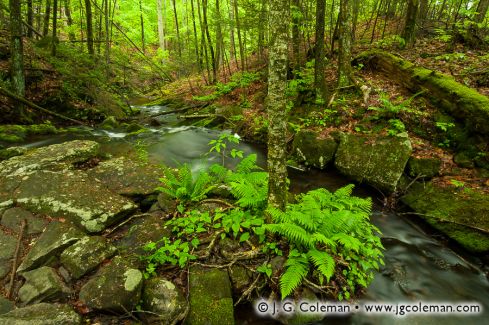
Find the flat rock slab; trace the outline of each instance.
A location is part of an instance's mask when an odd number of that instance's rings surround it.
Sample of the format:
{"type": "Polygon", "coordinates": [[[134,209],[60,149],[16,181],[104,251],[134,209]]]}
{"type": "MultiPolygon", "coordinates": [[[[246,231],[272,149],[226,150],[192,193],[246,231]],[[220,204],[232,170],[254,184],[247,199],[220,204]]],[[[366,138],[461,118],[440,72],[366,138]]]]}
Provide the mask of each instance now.
{"type": "Polygon", "coordinates": [[[70,306],[66,305],[41,303],[13,310],[0,316],[0,324],[5,325],[58,325],[62,324],[77,325],[82,323],[82,318],[70,306]]]}
{"type": "Polygon", "coordinates": [[[106,259],[111,257],[116,253],[116,248],[107,242],[106,238],[99,236],[86,236],[73,245],[66,249],[61,255],[61,263],[74,279],[78,279],[87,273],[93,270],[106,259]]]}
{"type": "Polygon", "coordinates": [[[16,249],[17,242],[16,238],[10,235],[5,234],[0,231],[0,280],[4,277],[10,272],[11,268],[11,261],[16,249]]]}
{"type": "Polygon", "coordinates": [[[51,222],[25,257],[17,271],[19,273],[25,272],[44,265],[51,258],[61,253],[64,249],[73,244],[86,235],[83,232],[69,223],[51,222]]]}
{"type": "Polygon", "coordinates": [[[319,138],[317,133],[307,130],[300,131],[295,135],[293,145],[293,150],[300,162],[304,162],[306,165],[315,167],[323,170],[329,162],[332,161],[338,146],[338,144],[334,138],[330,136],[323,138],[319,138]]]}
{"type": "Polygon", "coordinates": [[[47,225],[47,221],[41,218],[35,216],[30,212],[24,209],[18,207],[14,207],[6,210],[1,217],[1,221],[0,224],[16,232],[18,232],[21,226],[22,221],[25,220],[27,225],[26,229],[26,233],[30,235],[35,234],[42,232],[46,225],[47,225]]]}
{"type": "Polygon", "coordinates": [[[404,171],[412,150],[411,142],[407,136],[381,137],[368,137],[351,134],[340,134],[340,143],[335,158],[335,167],[343,174],[359,182],[364,182],[381,190],[392,192],[396,190],[397,184],[404,171]]]}
{"type": "Polygon", "coordinates": [[[68,218],[85,229],[89,232],[99,232],[137,209],[136,205],[131,201],[108,190],[103,184],[91,180],[84,172],[76,170],[72,171],[68,170],[57,172],[43,170],[24,177],[12,195],[12,199],[28,210],[33,212],[68,218]]]}
{"type": "Polygon", "coordinates": [[[135,196],[148,195],[154,193],[156,188],[162,184],[158,180],[162,175],[161,169],[157,166],[149,164],[143,164],[137,161],[122,157],[104,161],[94,168],[87,171],[88,175],[102,182],[111,190],[116,193],[127,196],[135,196]]]}
{"type": "Polygon", "coordinates": [[[7,299],[0,295],[0,315],[7,313],[14,309],[14,302],[7,299]]]}
{"type": "Polygon", "coordinates": [[[100,145],[96,142],[92,141],[75,140],[75,141],[66,142],[61,144],[56,144],[35,149],[20,156],[13,157],[7,160],[0,162],[0,176],[11,176],[20,175],[22,176],[31,174],[38,170],[57,169],[62,169],[73,163],[85,161],[97,155],[99,150],[100,145]]]}
{"type": "Polygon", "coordinates": [[[38,303],[62,298],[70,293],[70,289],[66,286],[60,277],[53,268],[45,266],[22,274],[26,281],[20,289],[18,295],[20,300],[25,304],[38,303]]]}
{"type": "Polygon", "coordinates": [[[189,275],[189,289],[190,311],[188,316],[185,321],[185,324],[194,325],[217,324],[234,324],[234,311],[230,280],[227,271],[219,269],[212,269],[208,270],[197,267],[191,267],[189,275]]]}
{"type": "Polygon", "coordinates": [[[458,188],[450,185],[446,186],[440,186],[431,182],[426,184],[416,183],[408,189],[407,194],[401,198],[401,201],[419,214],[419,216],[425,220],[434,227],[456,241],[468,250],[477,253],[489,252],[489,208],[489,196],[471,189],[458,188]]]}
{"type": "Polygon", "coordinates": [[[81,288],[79,295],[79,299],[90,308],[107,311],[123,313],[133,310],[140,300],[143,281],[143,275],[139,270],[134,268],[126,261],[119,257],[115,257],[111,262],[100,269],[98,273],[81,288]]]}

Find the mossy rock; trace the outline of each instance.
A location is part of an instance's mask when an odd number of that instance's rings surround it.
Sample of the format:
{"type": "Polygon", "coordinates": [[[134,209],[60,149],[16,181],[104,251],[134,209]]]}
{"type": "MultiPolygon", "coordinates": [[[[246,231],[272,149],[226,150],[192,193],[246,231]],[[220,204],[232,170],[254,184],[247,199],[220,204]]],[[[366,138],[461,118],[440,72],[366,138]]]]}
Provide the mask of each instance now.
{"type": "Polygon", "coordinates": [[[297,156],[299,161],[303,162],[307,165],[315,167],[323,170],[329,162],[333,160],[334,155],[338,147],[338,144],[335,139],[329,136],[325,138],[319,138],[317,133],[307,130],[299,131],[295,136],[293,144],[293,151],[297,156]]]}
{"type": "Polygon", "coordinates": [[[66,324],[75,325],[82,324],[82,317],[75,312],[72,307],[66,305],[41,303],[21,308],[15,309],[7,313],[0,316],[0,324],[5,325],[53,325],[66,324]]]}
{"type": "Polygon", "coordinates": [[[438,175],[440,171],[441,165],[441,160],[437,158],[423,158],[411,157],[408,162],[407,169],[409,176],[414,177],[432,178],[438,175]]]}
{"type": "Polygon", "coordinates": [[[22,155],[28,151],[28,149],[23,147],[9,147],[11,148],[4,149],[0,149],[0,161],[9,159],[10,158],[22,155]]]}
{"type": "Polygon", "coordinates": [[[17,125],[0,125],[0,141],[11,143],[22,142],[24,141],[27,135],[27,129],[25,126],[17,125]]]}
{"type": "Polygon", "coordinates": [[[126,126],[126,132],[130,133],[134,133],[139,131],[145,128],[141,125],[137,123],[134,122],[126,126]]]}
{"type": "Polygon", "coordinates": [[[471,158],[469,154],[466,152],[460,152],[456,154],[453,159],[456,164],[463,168],[473,168],[475,167],[475,163],[474,162],[471,158]]]}
{"type": "Polygon", "coordinates": [[[484,253],[489,251],[489,203],[489,198],[487,194],[481,193],[471,189],[458,188],[453,186],[441,187],[430,182],[425,185],[421,183],[416,183],[410,187],[407,194],[401,198],[401,201],[415,211],[422,218],[435,228],[457,242],[469,251],[475,253],[484,253]]]}
{"type": "Polygon", "coordinates": [[[105,130],[112,130],[119,127],[119,124],[114,116],[108,116],[100,125],[99,127],[105,130]]]}

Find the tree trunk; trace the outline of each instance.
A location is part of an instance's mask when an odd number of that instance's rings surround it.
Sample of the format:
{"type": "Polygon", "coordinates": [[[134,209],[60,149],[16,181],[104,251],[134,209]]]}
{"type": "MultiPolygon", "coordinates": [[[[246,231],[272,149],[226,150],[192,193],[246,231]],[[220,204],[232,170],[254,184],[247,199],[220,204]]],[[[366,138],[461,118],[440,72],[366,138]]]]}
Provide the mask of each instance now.
{"type": "Polygon", "coordinates": [[[51,54],[52,56],[56,56],[57,33],[57,8],[58,0],[53,0],[53,21],[52,23],[53,27],[52,31],[51,50],[51,54]]]}
{"type": "Polygon", "coordinates": [[[345,87],[354,84],[352,67],[351,66],[352,31],[351,24],[351,0],[341,0],[340,3],[339,26],[339,45],[338,68],[338,87],[345,87]]]}
{"type": "Polygon", "coordinates": [[[105,30],[105,53],[106,73],[107,77],[109,77],[110,73],[109,69],[110,59],[110,36],[109,17],[110,13],[109,12],[109,0],[105,0],[104,14],[105,30]]]}
{"type": "Polygon", "coordinates": [[[207,0],[203,0],[202,3],[203,9],[202,7],[203,15],[203,24],[204,29],[207,39],[207,43],[208,43],[211,56],[212,71],[213,73],[212,79],[212,83],[215,83],[217,79],[217,68],[215,64],[215,60],[214,49],[212,45],[212,42],[208,26],[207,13],[207,8],[208,8],[207,4],[207,0]]]}
{"type": "Polygon", "coordinates": [[[93,38],[93,34],[92,15],[91,4],[90,0],[85,0],[86,16],[87,41],[87,45],[88,53],[93,56],[94,54],[93,38]]]}
{"type": "Polygon", "coordinates": [[[414,44],[416,35],[416,24],[419,4],[419,0],[409,0],[408,5],[405,23],[404,30],[402,36],[406,42],[406,46],[410,47],[414,44]]]}
{"type": "Polygon", "coordinates": [[[144,54],[146,53],[145,48],[145,38],[144,25],[144,21],[142,5],[142,0],[139,0],[140,18],[141,32],[142,50],[144,54]]]}
{"type": "Polygon", "coordinates": [[[301,9],[299,0],[292,0],[292,9],[291,7],[292,15],[292,40],[293,58],[293,62],[295,62],[294,66],[298,68],[301,64],[300,47],[300,29],[299,29],[301,22],[301,9]]]}
{"type": "Polygon", "coordinates": [[[172,0],[173,9],[174,13],[175,22],[177,41],[177,52],[179,57],[181,57],[182,53],[181,48],[181,41],[179,28],[178,15],[177,11],[176,6],[175,0],[172,0]]]}
{"type": "MultiPolygon", "coordinates": [[[[33,26],[33,1],[31,0],[27,0],[27,23],[29,26],[33,26]]],[[[30,29],[28,29],[27,32],[27,37],[32,38],[33,36],[33,31],[30,29]]]]}
{"type": "Polygon", "coordinates": [[[202,60],[199,52],[198,43],[198,36],[197,31],[195,18],[194,5],[193,0],[190,0],[191,6],[192,21],[194,37],[194,41],[195,51],[198,69],[200,73],[201,69],[202,71],[202,60]]]}
{"type": "Polygon", "coordinates": [[[215,56],[217,70],[218,69],[219,71],[219,67],[222,65],[223,59],[223,52],[224,50],[223,45],[223,41],[221,25],[220,5],[219,0],[215,0],[215,14],[216,36],[216,58],[215,56]]]}
{"type": "Polygon", "coordinates": [[[326,101],[328,96],[326,86],[324,72],[325,74],[325,63],[324,59],[325,55],[324,47],[325,21],[325,8],[326,4],[325,0],[318,0],[316,10],[316,23],[315,30],[316,34],[315,45],[315,56],[314,77],[314,81],[316,93],[316,97],[318,101],[326,101]]]}
{"type": "Polygon", "coordinates": [[[477,10],[477,14],[475,15],[474,19],[476,23],[482,23],[487,13],[489,6],[489,0],[480,0],[478,4],[477,10]]]}
{"type": "Polygon", "coordinates": [[[245,71],[245,64],[244,49],[243,42],[241,34],[241,28],[239,16],[238,4],[237,0],[233,0],[234,5],[235,17],[236,21],[236,25],[238,37],[240,55],[241,69],[241,70],[245,71]]]}
{"type": "Polygon", "coordinates": [[[230,31],[230,61],[235,62],[237,62],[236,48],[235,37],[235,27],[234,6],[234,0],[229,0],[229,13],[230,27],[229,25],[230,31]]]}
{"type": "MultiPolygon", "coordinates": [[[[67,20],[67,24],[69,28],[70,27],[73,26],[73,20],[71,15],[70,0],[64,0],[64,7],[67,20]]],[[[73,31],[73,30],[70,29],[69,35],[69,39],[70,41],[74,41],[75,39],[75,35],[73,31]]]]}
{"type": "Polygon", "coordinates": [[[267,110],[269,122],[268,135],[268,155],[267,159],[269,176],[268,197],[268,205],[284,210],[287,202],[287,194],[288,190],[287,181],[286,156],[286,139],[285,135],[287,130],[286,117],[286,99],[285,94],[287,86],[289,18],[289,2],[280,0],[270,0],[269,17],[269,28],[271,37],[269,51],[269,68],[268,85],[267,110]]]}
{"type": "Polygon", "coordinates": [[[157,6],[158,26],[158,36],[160,49],[163,51],[165,50],[165,40],[164,29],[163,14],[162,10],[163,10],[162,4],[162,0],[157,0],[157,6]]]}
{"type": "Polygon", "coordinates": [[[51,6],[51,0],[46,0],[45,14],[43,22],[43,30],[42,34],[43,36],[47,36],[49,31],[49,25],[51,6]]]}
{"type": "MultiPolygon", "coordinates": [[[[205,65],[207,73],[207,80],[210,80],[211,78],[209,66],[208,49],[207,51],[206,40],[205,27],[203,21],[201,13],[200,5],[200,1],[198,0],[197,1],[197,8],[198,16],[201,32],[201,36],[202,48],[203,49],[200,51],[204,53],[205,65]]],[[[205,80],[205,75],[204,78],[205,80]]]]}
{"type": "Polygon", "coordinates": [[[427,17],[428,11],[428,0],[419,0],[420,2],[419,6],[418,23],[421,27],[422,28],[427,17]]]}
{"type": "MultiPolygon", "coordinates": [[[[21,0],[9,0],[10,18],[11,46],[11,83],[12,89],[17,96],[24,97],[25,95],[25,78],[24,73],[23,52],[22,31],[21,0]]],[[[25,114],[23,105],[18,105],[16,114],[20,121],[25,118],[25,114]]]]}

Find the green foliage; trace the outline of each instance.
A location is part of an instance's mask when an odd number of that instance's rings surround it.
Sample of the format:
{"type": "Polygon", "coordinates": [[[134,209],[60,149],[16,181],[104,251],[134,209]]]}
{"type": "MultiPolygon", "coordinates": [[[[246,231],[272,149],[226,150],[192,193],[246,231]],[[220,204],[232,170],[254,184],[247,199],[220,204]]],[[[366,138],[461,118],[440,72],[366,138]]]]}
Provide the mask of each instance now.
{"type": "Polygon", "coordinates": [[[214,87],[213,85],[214,90],[211,94],[202,96],[194,96],[193,99],[200,101],[212,101],[218,99],[218,98],[231,92],[237,88],[245,88],[251,85],[255,81],[259,80],[259,74],[255,72],[249,72],[245,71],[243,72],[237,72],[231,76],[231,81],[227,83],[222,83],[218,82],[214,87]]]}
{"type": "Polygon", "coordinates": [[[374,44],[378,46],[379,47],[385,49],[395,47],[401,49],[405,48],[406,44],[406,43],[405,39],[398,35],[392,35],[381,39],[374,44]]]}
{"type": "Polygon", "coordinates": [[[275,223],[264,226],[268,231],[282,236],[288,241],[291,247],[286,265],[286,269],[280,280],[280,286],[282,298],[287,297],[302,283],[303,279],[311,273],[311,266],[315,268],[317,272],[316,276],[320,283],[327,281],[334,275],[336,266],[335,259],[346,262],[348,266],[342,270],[346,280],[343,292],[354,293],[357,285],[366,287],[373,278],[373,271],[379,269],[379,263],[383,263],[381,249],[383,248],[379,238],[375,235],[380,231],[368,221],[371,208],[371,200],[350,196],[354,185],[349,185],[332,193],[324,189],[313,190],[298,197],[298,203],[288,205],[285,212],[272,208],[267,210],[275,223]]]}
{"type": "MultiPolygon", "coordinates": [[[[218,139],[209,141],[209,145],[211,146],[208,153],[212,153],[214,151],[221,154],[222,160],[222,165],[224,166],[226,156],[226,151],[231,144],[239,144],[239,137],[237,134],[233,134],[223,133],[218,139]]],[[[232,158],[237,158],[235,157],[243,158],[243,151],[239,150],[235,148],[231,148],[230,154],[232,158]]]]}
{"type": "Polygon", "coordinates": [[[411,104],[414,99],[418,96],[424,92],[420,92],[415,94],[408,99],[401,102],[395,105],[390,99],[388,94],[382,93],[380,94],[379,99],[381,106],[379,107],[370,106],[367,110],[377,111],[377,118],[396,118],[402,113],[410,113],[416,115],[421,115],[421,112],[415,109],[411,108],[411,104]]]}
{"type": "Polygon", "coordinates": [[[400,133],[405,132],[406,128],[404,124],[401,120],[397,119],[390,119],[388,122],[390,126],[387,131],[388,135],[393,136],[394,136],[400,133]]]}
{"type": "Polygon", "coordinates": [[[435,124],[437,128],[444,132],[446,132],[451,128],[455,126],[455,124],[451,122],[436,122],[435,124]]]}
{"type": "Polygon", "coordinates": [[[147,262],[147,266],[145,274],[146,278],[154,274],[157,266],[165,264],[177,265],[183,268],[189,260],[195,260],[196,256],[190,253],[191,243],[178,239],[172,242],[168,237],[163,237],[162,240],[157,243],[151,242],[145,245],[144,250],[149,251],[155,250],[156,251],[146,258],[147,262]],[[162,246],[156,249],[158,244],[162,246]]]}

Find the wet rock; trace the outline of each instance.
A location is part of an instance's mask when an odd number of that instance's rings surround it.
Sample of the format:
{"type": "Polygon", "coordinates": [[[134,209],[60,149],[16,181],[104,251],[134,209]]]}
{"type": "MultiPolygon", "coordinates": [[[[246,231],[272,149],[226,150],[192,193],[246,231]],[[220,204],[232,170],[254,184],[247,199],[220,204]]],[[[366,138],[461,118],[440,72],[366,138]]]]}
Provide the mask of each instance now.
{"type": "Polygon", "coordinates": [[[64,284],[62,280],[53,268],[45,266],[22,274],[26,281],[19,291],[18,295],[20,300],[25,304],[38,303],[46,301],[50,301],[62,298],[70,293],[69,288],[64,284]]]}
{"type": "Polygon", "coordinates": [[[80,300],[89,307],[95,309],[108,311],[125,313],[134,309],[140,300],[143,281],[143,275],[139,270],[134,268],[126,261],[119,257],[115,257],[111,263],[101,268],[98,273],[81,288],[79,295],[80,300]]]}
{"type": "Polygon", "coordinates": [[[43,234],[37,240],[22,262],[17,271],[19,273],[25,272],[44,265],[50,258],[59,254],[67,247],[73,244],[83,237],[84,233],[69,223],[51,222],[47,227],[43,234]]]}
{"type": "Polygon", "coordinates": [[[17,125],[0,125],[0,141],[13,143],[17,142],[21,142],[25,140],[25,138],[27,135],[27,130],[25,126],[17,125]]]}
{"type": "Polygon", "coordinates": [[[487,194],[471,189],[458,188],[451,185],[440,186],[431,182],[426,184],[418,183],[413,184],[409,189],[407,194],[401,198],[401,201],[415,211],[422,218],[435,228],[457,242],[469,251],[476,253],[489,252],[489,237],[487,234],[489,231],[489,198],[487,194]]]}
{"type": "Polygon", "coordinates": [[[84,172],[77,170],[73,171],[65,170],[60,172],[44,171],[39,171],[34,174],[24,177],[21,183],[15,191],[13,197],[19,205],[33,212],[68,218],[76,224],[81,226],[89,232],[99,232],[137,209],[136,205],[131,201],[110,191],[102,184],[89,179],[84,172]]]}
{"type": "Polygon", "coordinates": [[[171,211],[175,206],[175,199],[171,198],[168,194],[162,192],[158,194],[157,201],[159,206],[162,211],[167,212],[171,211]]]}
{"type": "Polygon", "coordinates": [[[13,310],[0,316],[0,324],[5,325],[56,325],[63,324],[76,325],[82,323],[82,319],[70,306],[66,305],[43,303],[37,304],[13,310]]]}
{"type": "Polygon", "coordinates": [[[134,122],[130,124],[126,127],[126,132],[131,133],[135,133],[137,132],[145,129],[144,126],[143,126],[139,124],[134,122]]]}
{"type": "Polygon", "coordinates": [[[431,178],[436,176],[439,174],[441,166],[441,160],[437,158],[423,158],[411,157],[408,162],[407,169],[409,176],[414,177],[431,178]]]}
{"type": "Polygon", "coordinates": [[[107,241],[104,237],[96,236],[91,237],[86,236],[65,250],[61,255],[60,261],[65,268],[70,273],[72,278],[78,279],[87,273],[93,270],[106,259],[112,257],[116,251],[115,247],[107,243],[107,241]]]}
{"type": "Polygon", "coordinates": [[[190,311],[185,321],[185,324],[193,325],[216,324],[234,324],[234,311],[230,280],[227,272],[219,269],[212,269],[208,270],[196,267],[191,267],[189,275],[189,293],[190,311]]]}
{"type": "Polygon", "coordinates": [[[0,279],[6,276],[10,272],[11,266],[11,260],[15,252],[17,243],[17,239],[10,235],[5,234],[0,231],[0,279]]]}
{"type": "Polygon", "coordinates": [[[466,168],[474,168],[475,165],[473,160],[471,159],[470,155],[465,152],[458,152],[454,157],[454,162],[461,167],[466,168]]]}
{"type": "Polygon", "coordinates": [[[229,275],[231,280],[233,291],[236,293],[240,293],[247,289],[251,284],[253,279],[253,275],[252,272],[244,267],[236,265],[233,265],[230,270],[229,275]]]}
{"type": "Polygon", "coordinates": [[[148,195],[156,191],[156,187],[160,186],[159,178],[162,176],[161,170],[158,166],[146,164],[144,166],[136,161],[123,157],[104,161],[94,168],[87,171],[89,176],[98,180],[105,184],[109,189],[119,194],[129,196],[148,195]]]}
{"type": "Polygon", "coordinates": [[[114,116],[109,116],[100,124],[100,128],[107,130],[112,130],[119,127],[119,124],[114,116]]]}
{"type": "Polygon", "coordinates": [[[1,295],[0,296],[0,315],[7,313],[14,309],[14,302],[11,301],[5,298],[1,295]]]}
{"type": "Polygon", "coordinates": [[[301,162],[303,162],[307,165],[322,169],[331,161],[332,161],[335,153],[338,147],[338,144],[333,137],[329,136],[325,138],[318,138],[318,134],[312,131],[304,130],[305,131],[300,131],[295,135],[293,145],[293,151],[301,162]]]}
{"type": "Polygon", "coordinates": [[[335,164],[336,168],[343,174],[357,181],[367,183],[382,190],[392,192],[396,190],[397,184],[404,170],[412,150],[411,144],[407,135],[403,134],[393,137],[368,137],[351,134],[341,134],[339,147],[336,153],[335,164]]]}
{"type": "Polygon", "coordinates": [[[31,234],[36,234],[42,232],[46,225],[47,225],[47,221],[41,218],[37,218],[30,212],[21,208],[16,207],[8,209],[4,212],[1,221],[1,225],[18,232],[20,228],[22,220],[26,220],[27,227],[26,228],[26,233],[30,235],[31,234]]]}
{"type": "Polygon", "coordinates": [[[92,141],[77,140],[64,143],[52,145],[35,149],[23,155],[14,157],[4,161],[0,162],[0,176],[24,176],[29,175],[39,170],[58,169],[62,169],[67,167],[71,164],[85,161],[97,155],[99,148],[99,143],[92,141]]]}
{"type": "Polygon", "coordinates": [[[180,289],[176,287],[173,283],[163,278],[156,277],[149,280],[145,281],[143,295],[142,294],[143,309],[157,315],[146,317],[147,322],[153,324],[174,324],[176,321],[181,320],[185,317],[188,306],[186,299],[180,289]]]}
{"type": "Polygon", "coordinates": [[[0,161],[9,159],[16,156],[20,156],[27,152],[28,150],[27,148],[21,147],[9,147],[11,148],[1,149],[0,150],[0,161]]]}

